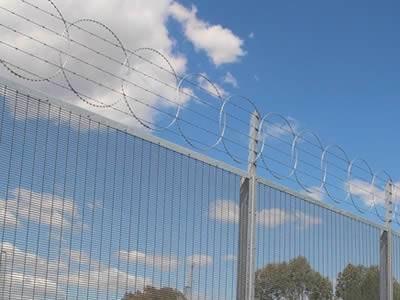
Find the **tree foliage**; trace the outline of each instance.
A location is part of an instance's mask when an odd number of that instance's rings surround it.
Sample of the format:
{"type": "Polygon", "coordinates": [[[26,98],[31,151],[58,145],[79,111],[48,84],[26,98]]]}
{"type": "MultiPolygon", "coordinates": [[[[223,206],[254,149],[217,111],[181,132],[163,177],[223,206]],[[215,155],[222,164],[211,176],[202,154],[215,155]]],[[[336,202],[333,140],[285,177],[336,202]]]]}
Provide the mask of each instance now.
{"type": "Polygon", "coordinates": [[[121,299],[124,300],[186,300],[186,299],[182,293],[176,289],[165,287],[158,289],[154,287],[150,286],[146,286],[143,291],[137,291],[134,293],[128,293],[121,299]]]}
{"type": "MultiPolygon", "coordinates": [[[[374,300],[379,299],[379,294],[380,290],[379,285],[379,268],[376,266],[367,267],[363,266],[355,266],[351,264],[348,264],[343,271],[339,273],[337,278],[336,295],[339,299],[348,300],[374,300]]],[[[400,284],[395,280],[393,280],[394,287],[393,290],[395,300],[400,300],[400,284]]]]}
{"type": "Polygon", "coordinates": [[[256,272],[256,282],[255,287],[256,299],[263,300],[285,299],[290,300],[304,299],[317,300],[332,299],[333,295],[332,284],[329,279],[324,277],[320,274],[312,269],[308,261],[303,257],[298,257],[286,263],[269,264],[256,272]]]}

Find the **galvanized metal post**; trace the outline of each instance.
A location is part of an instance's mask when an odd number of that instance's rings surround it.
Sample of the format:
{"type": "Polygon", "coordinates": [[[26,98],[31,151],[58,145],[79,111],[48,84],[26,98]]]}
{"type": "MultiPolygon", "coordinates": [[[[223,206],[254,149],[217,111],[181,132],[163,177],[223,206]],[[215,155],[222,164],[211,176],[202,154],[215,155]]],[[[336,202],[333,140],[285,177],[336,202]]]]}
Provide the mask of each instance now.
{"type": "Polygon", "coordinates": [[[385,219],[385,228],[382,232],[380,239],[380,300],[393,300],[393,285],[392,262],[392,230],[393,208],[393,185],[391,181],[389,181],[386,186],[385,191],[386,216],[385,219]]]}
{"type": "Polygon", "coordinates": [[[250,135],[249,150],[248,177],[241,180],[240,193],[239,227],[238,271],[237,278],[237,300],[250,300],[254,299],[255,257],[255,230],[256,208],[256,163],[257,153],[258,131],[260,117],[257,112],[253,112],[251,119],[249,137],[250,135]]]}
{"type": "Polygon", "coordinates": [[[5,299],[5,288],[6,282],[5,284],[6,279],[7,263],[7,252],[3,250],[0,250],[0,271],[1,281],[2,281],[0,285],[1,291],[1,297],[0,299],[5,299]]]}

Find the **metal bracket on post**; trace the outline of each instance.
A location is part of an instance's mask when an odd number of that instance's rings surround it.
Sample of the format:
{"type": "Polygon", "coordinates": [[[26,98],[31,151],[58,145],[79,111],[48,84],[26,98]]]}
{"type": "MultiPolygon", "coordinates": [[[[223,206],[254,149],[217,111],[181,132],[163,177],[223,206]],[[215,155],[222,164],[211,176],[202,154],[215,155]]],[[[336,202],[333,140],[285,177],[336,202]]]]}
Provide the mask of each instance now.
{"type": "Polygon", "coordinates": [[[250,300],[254,299],[255,257],[255,230],[256,208],[256,164],[257,152],[258,130],[260,119],[258,112],[253,112],[250,125],[250,132],[248,174],[248,178],[242,178],[240,189],[239,231],[238,262],[237,285],[237,300],[250,300]]]}
{"type": "Polygon", "coordinates": [[[390,180],[386,185],[385,192],[385,204],[386,208],[385,227],[381,234],[380,241],[380,300],[393,300],[393,285],[392,262],[392,231],[393,209],[393,184],[390,180]]]}

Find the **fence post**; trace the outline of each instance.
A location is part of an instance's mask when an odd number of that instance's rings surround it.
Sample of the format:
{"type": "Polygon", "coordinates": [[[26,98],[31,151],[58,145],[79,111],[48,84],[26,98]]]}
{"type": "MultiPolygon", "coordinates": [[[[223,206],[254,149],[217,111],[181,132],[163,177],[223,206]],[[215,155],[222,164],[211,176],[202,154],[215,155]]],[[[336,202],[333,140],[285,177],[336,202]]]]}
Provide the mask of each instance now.
{"type": "Polygon", "coordinates": [[[380,300],[393,300],[393,286],[392,263],[392,229],[393,207],[393,185],[391,181],[386,184],[385,191],[385,202],[386,208],[385,227],[381,234],[380,241],[380,300]]]}
{"type": "Polygon", "coordinates": [[[6,285],[5,280],[6,282],[7,261],[7,252],[1,249],[0,252],[0,271],[1,281],[2,281],[0,286],[1,290],[1,297],[0,299],[5,299],[5,289],[6,285]]]}
{"type": "Polygon", "coordinates": [[[239,227],[238,263],[237,284],[237,300],[250,300],[254,299],[255,258],[255,229],[256,207],[256,162],[257,152],[258,130],[260,119],[258,112],[253,112],[251,117],[249,137],[249,141],[248,177],[241,180],[240,192],[239,227]]]}

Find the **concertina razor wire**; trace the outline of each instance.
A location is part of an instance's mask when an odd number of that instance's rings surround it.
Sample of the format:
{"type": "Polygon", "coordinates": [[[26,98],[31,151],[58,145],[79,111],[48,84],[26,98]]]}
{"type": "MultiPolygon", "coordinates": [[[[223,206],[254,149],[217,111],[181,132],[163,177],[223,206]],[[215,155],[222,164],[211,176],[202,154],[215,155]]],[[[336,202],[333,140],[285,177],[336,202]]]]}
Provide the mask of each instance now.
{"type": "MultiPolygon", "coordinates": [[[[25,0],[18,0],[23,3],[62,22],[64,28],[63,32],[59,33],[16,12],[1,6],[0,9],[14,16],[59,36],[67,42],[66,50],[59,49],[2,23],[0,26],[58,52],[58,65],[8,43],[0,41],[2,45],[56,67],[56,71],[47,76],[41,76],[8,61],[4,58],[0,58],[0,62],[7,71],[18,78],[31,82],[42,82],[57,85],[71,91],[80,101],[98,109],[116,109],[116,105],[123,101],[126,111],[122,112],[133,118],[143,127],[152,131],[174,131],[180,135],[188,145],[198,151],[205,152],[222,145],[222,150],[234,163],[243,164],[261,162],[265,170],[278,181],[292,178],[307,193],[312,193],[313,187],[309,186],[302,180],[300,175],[302,171],[299,165],[301,158],[299,144],[305,142],[318,149],[320,153],[318,167],[320,175],[318,189],[324,192],[336,205],[349,199],[356,210],[362,214],[373,210],[380,221],[385,221],[385,216],[380,212],[378,207],[386,205],[387,197],[382,197],[382,190],[378,186],[378,180],[382,181],[385,187],[389,186],[393,188],[393,200],[397,199],[400,187],[396,186],[391,176],[384,170],[374,172],[366,160],[360,158],[350,159],[346,152],[341,146],[333,144],[325,146],[319,136],[311,131],[297,131],[290,119],[279,113],[271,112],[262,116],[259,109],[252,100],[244,96],[225,94],[221,92],[219,86],[210,79],[203,73],[178,74],[169,59],[162,52],[150,47],[143,47],[133,50],[126,48],[123,42],[113,30],[101,22],[90,18],[85,18],[70,22],[64,16],[53,0],[46,0],[52,8],[54,13],[46,10],[25,0]],[[115,74],[107,74],[119,80],[120,84],[120,92],[94,80],[85,77],[67,68],[71,59],[77,60],[98,70],[107,73],[104,69],[81,59],[69,53],[72,44],[76,44],[103,57],[104,59],[118,64],[129,72],[136,72],[143,76],[175,90],[175,98],[171,99],[115,74]],[[249,122],[227,112],[227,105],[231,105],[250,114],[256,113],[259,119],[257,141],[259,148],[254,161],[249,161],[242,159],[229,147],[229,143],[233,144],[249,151],[247,146],[228,138],[226,132],[230,127],[228,116],[250,127],[249,122]],[[288,166],[289,170],[286,174],[282,174],[270,167],[269,158],[265,155],[266,141],[271,138],[275,138],[279,140],[279,136],[273,134],[269,131],[274,127],[284,132],[291,138],[289,155],[291,162],[288,166]],[[184,128],[183,124],[188,124],[195,127],[200,127],[183,118],[185,110],[193,112],[216,123],[218,129],[217,133],[201,128],[207,134],[214,135],[209,144],[202,144],[188,133],[184,128]],[[69,74],[74,75],[110,90],[120,95],[119,99],[109,104],[98,99],[94,99],[78,90],[73,84],[69,74]],[[327,158],[329,153],[345,163],[346,177],[344,181],[345,199],[340,200],[330,189],[327,178],[334,173],[329,172],[330,165],[327,158]],[[71,28],[75,28],[120,50],[125,60],[121,61],[77,41],[72,38],[71,28]],[[156,96],[176,106],[175,113],[167,113],[133,96],[129,95],[126,88],[127,83],[156,96]],[[138,115],[130,101],[134,101],[169,116],[171,120],[163,127],[138,115]],[[132,55],[157,68],[172,75],[174,84],[167,83],[160,79],[144,72],[131,65],[132,55]],[[181,97],[189,97],[217,112],[218,118],[214,120],[190,108],[182,102],[181,97]],[[208,103],[198,96],[184,88],[185,82],[196,87],[217,100],[217,106],[208,103]],[[362,170],[368,175],[367,188],[358,186],[351,182],[355,178],[353,173],[356,168],[362,170]],[[354,200],[357,196],[354,187],[371,196],[372,200],[364,208],[354,200]],[[107,32],[114,38],[114,42],[84,28],[84,24],[92,24],[107,32]],[[166,67],[144,57],[142,52],[148,52],[157,56],[166,63],[166,67]],[[250,106],[250,110],[233,102],[234,98],[241,100],[250,106]],[[65,80],[66,86],[57,83],[52,80],[61,76],[65,80]],[[284,126],[273,123],[272,118],[279,118],[284,126]],[[207,87],[196,81],[196,77],[206,83],[207,87]],[[338,151],[341,155],[335,154],[334,149],[338,151]],[[310,141],[307,136],[315,142],[310,141]]],[[[400,221],[398,217],[398,203],[395,203],[395,220],[400,226],[400,221]]],[[[248,134],[241,133],[244,137],[251,138],[248,134]]]]}

